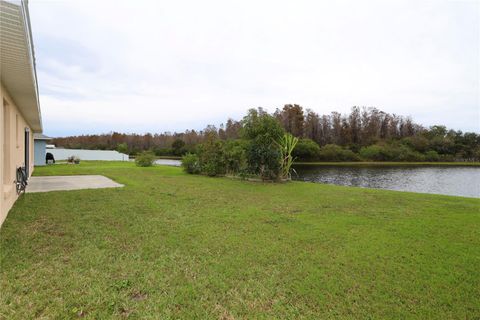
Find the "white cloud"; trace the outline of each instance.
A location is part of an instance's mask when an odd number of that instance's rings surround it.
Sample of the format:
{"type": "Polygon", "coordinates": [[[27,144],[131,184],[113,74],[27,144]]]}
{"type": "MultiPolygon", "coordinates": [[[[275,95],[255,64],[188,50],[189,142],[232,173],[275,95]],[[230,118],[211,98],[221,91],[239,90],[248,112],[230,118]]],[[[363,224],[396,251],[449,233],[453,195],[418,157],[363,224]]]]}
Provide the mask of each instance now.
{"type": "Polygon", "coordinates": [[[133,132],[183,131],[188,128],[199,129],[210,123],[220,123],[229,117],[240,118],[249,107],[263,106],[272,111],[286,103],[299,103],[320,113],[326,113],[336,110],[345,112],[353,105],[376,106],[386,111],[413,116],[417,121],[427,125],[439,123],[461,130],[479,130],[480,19],[478,2],[368,1],[167,1],[33,1],[30,5],[35,44],[45,132],[54,135],[116,131],[133,132]]]}

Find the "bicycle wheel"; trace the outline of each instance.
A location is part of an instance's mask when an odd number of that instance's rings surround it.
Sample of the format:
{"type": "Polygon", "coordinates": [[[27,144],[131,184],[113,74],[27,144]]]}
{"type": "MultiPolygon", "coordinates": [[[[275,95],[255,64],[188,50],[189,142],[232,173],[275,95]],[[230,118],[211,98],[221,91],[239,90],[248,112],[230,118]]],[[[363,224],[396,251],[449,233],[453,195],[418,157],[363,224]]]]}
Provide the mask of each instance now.
{"type": "Polygon", "coordinates": [[[24,169],[25,168],[19,167],[16,172],[16,179],[15,184],[16,182],[16,188],[17,194],[19,194],[26,191],[25,190],[27,185],[27,182],[26,173],[24,169]]]}

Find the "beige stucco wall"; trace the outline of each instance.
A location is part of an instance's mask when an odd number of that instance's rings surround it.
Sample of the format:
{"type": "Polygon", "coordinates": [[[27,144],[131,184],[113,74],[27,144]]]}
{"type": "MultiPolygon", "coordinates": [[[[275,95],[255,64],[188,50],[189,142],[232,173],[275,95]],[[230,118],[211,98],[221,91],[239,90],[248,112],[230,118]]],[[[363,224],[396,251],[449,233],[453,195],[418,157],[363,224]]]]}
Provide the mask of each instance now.
{"type": "MultiPolygon", "coordinates": [[[[16,191],[14,182],[16,174],[16,168],[24,165],[25,159],[25,145],[24,141],[25,137],[24,132],[26,127],[30,128],[19,109],[16,105],[3,85],[0,82],[0,175],[0,226],[3,224],[8,212],[18,197],[16,191]],[[6,140],[5,133],[5,126],[6,122],[10,139],[6,140]],[[4,153],[4,144],[8,146],[7,153],[4,153]],[[8,119],[4,119],[5,109],[7,109],[7,115],[8,119]],[[5,157],[9,161],[9,165],[4,161],[5,157]]],[[[33,131],[30,129],[30,137],[29,150],[30,148],[29,175],[33,170],[34,158],[34,150],[33,131]]]]}

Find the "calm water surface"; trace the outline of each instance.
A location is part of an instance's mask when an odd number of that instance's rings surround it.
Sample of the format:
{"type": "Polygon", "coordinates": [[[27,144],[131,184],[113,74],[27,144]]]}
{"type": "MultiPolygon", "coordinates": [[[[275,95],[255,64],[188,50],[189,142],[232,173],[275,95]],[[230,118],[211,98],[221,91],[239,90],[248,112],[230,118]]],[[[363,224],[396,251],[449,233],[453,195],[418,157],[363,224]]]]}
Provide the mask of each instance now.
{"type": "Polygon", "coordinates": [[[298,176],[293,175],[293,179],[297,180],[340,185],[414,192],[460,196],[480,198],[480,167],[392,167],[324,166],[306,165],[304,166],[295,166],[298,176]]]}
{"type": "Polygon", "coordinates": [[[181,165],[181,161],[180,160],[168,159],[157,159],[156,161],[155,159],[155,164],[162,165],[176,166],[180,166],[181,165]]]}

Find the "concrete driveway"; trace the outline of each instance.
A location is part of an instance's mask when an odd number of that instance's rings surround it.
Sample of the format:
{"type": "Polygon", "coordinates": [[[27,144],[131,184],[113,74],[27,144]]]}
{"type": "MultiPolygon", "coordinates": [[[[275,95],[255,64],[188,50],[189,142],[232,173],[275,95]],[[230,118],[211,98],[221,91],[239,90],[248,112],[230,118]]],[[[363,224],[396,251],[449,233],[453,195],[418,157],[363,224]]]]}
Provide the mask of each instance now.
{"type": "Polygon", "coordinates": [[[98,175],[78,175],[76,176],[39,176],[31,177],[28,181],[28,185],[26,189],[27,193],[57,191],[73,190],[88,189],[109,188],[122,187],[124,186],[104,176],[98,175]]]}

